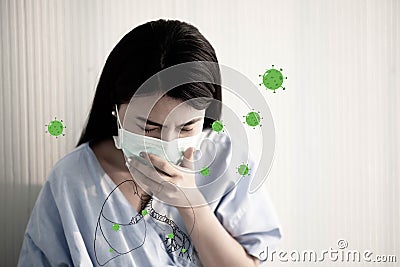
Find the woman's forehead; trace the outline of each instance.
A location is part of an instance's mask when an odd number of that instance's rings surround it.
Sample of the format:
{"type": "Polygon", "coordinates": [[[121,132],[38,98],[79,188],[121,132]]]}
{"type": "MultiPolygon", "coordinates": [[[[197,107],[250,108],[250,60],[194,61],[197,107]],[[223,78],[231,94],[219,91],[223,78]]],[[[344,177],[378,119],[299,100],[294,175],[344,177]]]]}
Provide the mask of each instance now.
{"type": "Polygon", "coordinates": [[[127,118],[131,119],[135,119],[138,117],[148,119],[154,122],[163,123],[174,123],[178,124],[185,123],[195,118],[204,117],[205,113],[205,110],[200,110],[196,109],[190,105],[188,101],[183,102],[182,100],[177,99],[167,96],[162,96],[160,99],[160,95],[147,95],[145,96],[136,96],[131,100],[130,104],[126,108],[127,114],[127,118]]]}

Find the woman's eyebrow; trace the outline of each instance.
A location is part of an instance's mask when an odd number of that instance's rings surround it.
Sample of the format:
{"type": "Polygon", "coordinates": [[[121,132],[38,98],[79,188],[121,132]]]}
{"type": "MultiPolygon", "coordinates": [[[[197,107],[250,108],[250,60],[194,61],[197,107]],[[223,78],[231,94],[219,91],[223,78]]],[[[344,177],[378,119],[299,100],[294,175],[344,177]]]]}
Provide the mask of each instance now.
{"type": "MultiPolygon", "coordinates": [[[[166,127],[161,124],[157,123],[145,118],[141,117],[136,117],[137,119],[146,123],[147,124],[160,127],[166,127]]],[[[182,127],[187,126],[193,124],[202,119],[202,117],[197,117],[199,118],[195,118],[183,124],[179,125],[179,127],[182,127]]]]}
{"type": "Polygon", "coordinates": [[[179,127],[182,127],[190,125],[195,123],[201,120],[203,118],[201,117],[197,117],[199,118],[195,118],[191,120],[190,121],[183,124],[179,125],[179,127]]]}
{"type": "Polygon", "coordinates": [[[163,127],[163,125],[152,121],[151,120],[140,117],[135,117],[138,119],[146,123],[147,124],[156,126],[163,127]]]}

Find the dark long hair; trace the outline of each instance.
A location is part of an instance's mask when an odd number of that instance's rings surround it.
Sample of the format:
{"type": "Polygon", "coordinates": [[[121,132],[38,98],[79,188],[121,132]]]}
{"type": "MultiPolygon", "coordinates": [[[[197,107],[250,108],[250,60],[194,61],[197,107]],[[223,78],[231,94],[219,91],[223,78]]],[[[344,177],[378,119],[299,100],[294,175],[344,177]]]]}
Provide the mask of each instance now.
{"type": "MultiPolygon", "coordinates": [[[[116,119],[112,114],[115,104],[119,105],[124,103],[128,103],[138,88],[149,78],[163,69],[182,63],[196,61],[205,61],[218,62],[215,51],[211,45],[195,26],[176,20],[170,20],[158,19],[138,26],[125,35],[114,48],[107,59],[98,83],[91,110],[84,129],[77,145],[93,140],[97,141],[117,135],[117,126],[116,119]]],[[[221,86],[216,83],[194,82],[179,86],[167,92],[165,95],[184,101],[196,98],[214,99],[220,101],[214,101],[206,107],[206,112],[203,129],[209,128],[214,119],[219,119],[221,114],[221,86]]],[[[214,81],[221,81],[219,70],[214,74],[214,81]]]]}

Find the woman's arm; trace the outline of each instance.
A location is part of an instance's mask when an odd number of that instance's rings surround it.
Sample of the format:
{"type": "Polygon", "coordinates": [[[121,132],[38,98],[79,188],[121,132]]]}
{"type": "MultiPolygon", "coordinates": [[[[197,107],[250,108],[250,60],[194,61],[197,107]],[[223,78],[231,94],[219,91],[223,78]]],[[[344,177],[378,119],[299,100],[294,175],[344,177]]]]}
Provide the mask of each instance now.
{"type": "Polygon", "coordinates": [[[188,231],[194,226],[191,237],[191,239],[202,263],[206,267],[215,267],[227,266],[232,267],[255,266],[259,266],[259,260],[256,258],[248,254],[245,250],[225,229],[221,224],[208,205],[204,206],[192,208],[178,207],[178,209],[188,231]]]}
{"type": "MultiPolygon", "coordinates": [[[[60,215],[60,212],[52,189],[49,180],[47,180],[44,185],[37,199],[34,207],[31,213],[29,221],[26,229],[22,246],[20,252],[17,267],[34,266],[74,266],[60,215]]],[[[48,179],[52,179],[51,174],[48,179]]]]}

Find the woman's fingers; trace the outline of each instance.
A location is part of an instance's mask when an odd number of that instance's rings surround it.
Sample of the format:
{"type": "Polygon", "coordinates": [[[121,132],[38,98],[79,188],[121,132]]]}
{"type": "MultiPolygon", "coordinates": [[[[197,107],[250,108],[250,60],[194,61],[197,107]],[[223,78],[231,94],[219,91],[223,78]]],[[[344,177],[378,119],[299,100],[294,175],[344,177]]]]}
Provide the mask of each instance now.
{"type": "Polygon", "coordinates": [[[167,161],[156,155],[149,153],[142,152],[139,154],[143,155],[142,157],[152,164],[156,169],[161,171],[170,176],[174,176],[174,175],[176,171],[174,167],[167,161]]]}
{"type": "Polygon", "coordinates": [[[129,158],[128,159],[128,167],[132,174],[136,171],[138,171],[143,175],[149,178],[155,182],[161,183],[167,179],[167,177],[162,174],[158,172],[152,167],[148,166],[141,162],[137,159],[133,157],[129,158]]]}
{"type": "Polygon", "coordinates": [[[165,180],[163,177],[163,174],[158,173],[156,169],[154,167],[150,166],[147,165],[141,162],[137,159],[130,160],[133,167],[154,181],[156,181],[161,182],[165,180]]]}
{"type": "Polygon", "coordinates": [[[145,191],[148,194],[153,196],[159,192],[163,186],[161,182],[159,182],[155,181],[150,178],[149,178],[144,174],[133,166],[133,164],[128,163],[126,164],[129,170],[132,175],[135,182],[137,182],[141,189],[145,191]]]}
{"type": "Polygon", "coordinates": [[[132,175],[145,192],[170,205],[182,207],[186,207],[194,203],[198,205],[205,202],[202,200],[202,196],[200,192],[198,192],[195,181],[195,176],[193,172],[193,154],[195,150],[194,148],[188,148],[184,153],[184,158],[180,166],[174,165],[155,155],[151,154],[144,154],[141,158],[132,157],[128,159],[127,165],[132,175]],[[147,163],[153,164],[148,167],[147,163]],[[165,171],[166,175],[163,174],[165,171]]]}
{"type": "Polygon", "coordinates": [[[152,167],[146,165],[133,157],[134,158],[128,158],[127,166],[132,175],[134,179],[138,184],[145,192],[163,202],[170,204],[175,204],[181,206],[186,205],[187,201],[185,197],[180,194],[180,190],[171,177],[161,175],[152,167]]]}
{"type": "Polygon", "coordinates": [[[191,147],[189,147],[184,153],[184,157],[182,163],[181,161],[181,166],[189,169],[192,170],[194,169],[193,157],[194,151],[195,153],[195,148],[191,147]]]}

